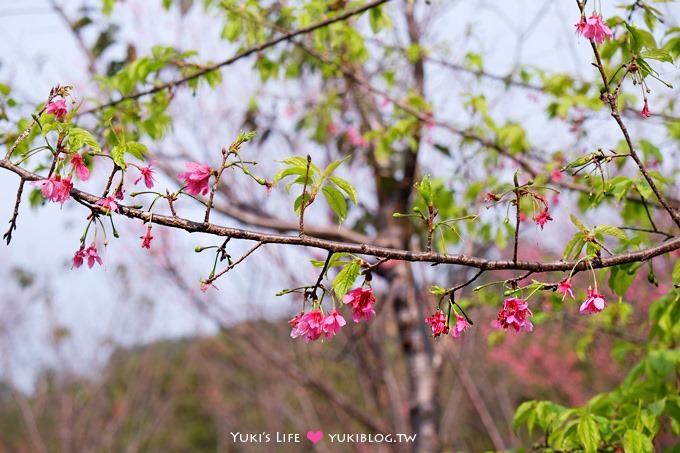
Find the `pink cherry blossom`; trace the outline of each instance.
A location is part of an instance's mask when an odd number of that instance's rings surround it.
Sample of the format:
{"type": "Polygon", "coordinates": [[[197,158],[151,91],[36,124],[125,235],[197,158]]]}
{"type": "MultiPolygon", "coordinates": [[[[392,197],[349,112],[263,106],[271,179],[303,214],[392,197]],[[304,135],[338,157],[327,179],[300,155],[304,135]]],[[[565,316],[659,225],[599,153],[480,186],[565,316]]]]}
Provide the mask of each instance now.
{"type": "Polygon", "coordinates": [[[94,266],[95,262],[102,266],[103,262],[97,251],[96,245],[93,243],[85,250],[85,254],[87,258],[87,263],[89,268],[92,268],[94,266]]]}
{"type": "Polygon", "coordinates": [[[461,336],[464,331],[468,329],[470,325],[465,317],[457,314],[456,317],[456,322],[451,330],[451,334],[453,338],[457,338],[461,336]]]}
{"type": "Polygon", "coordinates": [[[442,310],[437,309],[434,314],[430,316],[425,318],[425,323],[429,324],[431,327],[433,337],[437,337],[443,334],[448,334],[449,328],[446,324],[446,317],[442,310]]]}
{"type": "Polygon", "coordinates": [[[73,267],[77,268],[81,267],[84,261],[84,260],[87,256],[83,246],[81,246],[75,253],[72,260],[73,260],[73,267]]]}
{"type": "Polygon", "coordinates": [[[563,299],[568,295],[570,295],[574,299],[574,295],[572,290],[572,286],[570,278],[567,278],[558,283],[557,292],[563,296],[562,299],[563,299]]]}
{"type": "Polygon", "coordinates": [[[294,338],[303,337],[306,342],[314,341],[320,338],[323,332],[324,317],[320,309],[316,309],[303,315],[296,321],[295,325],[291,324],[293,328],[291,332],[291,337],[294,338]]]}
{"type": "Polygon", "coordinates": [[[88,180],[90,176],[90,172],[83,159],[81,155],[77,153],[72,155],[70,162],[75,172],[77,177],[82,181],[88,180]]]}
{"type": "Polygon", "coordinates": [[[545,224],[549,221],[553,220],[548,211],[548,208],[544,208],[542,211],[533,218],[537,225],[541,227],[541,231],[542,230],[545,224]]]}
{"type": "Polygon", "coordinates": [[[46,113],[54,114],[56,119],[62,120],[66,115],[68,111],[65,101],[60,99],[60,100],[53,101],[48,104],[45,109],[46,113]]]}
{"type": "Polygon", "coordinates": [[[581,16],[579,23],[575,24],[577,33],[583,36],[587,39],[593,39],[597,44],[601,44],[605,39],[605,38],[610,39],[613,37],[613,33],[609,27],[604,22],[601,15],[594,11],[591,16],[586,20],[584,16],[581,16]]]}
{"type": "Polygon", "coordinates": [[[640,113],[643,118],[647,118],[651,116],[651,115],[648,104],[648,100],[646,99],[644,99],[644,103],[643,108],[640,113]]]}
{"type": "Polygon", "coordinates": [[[331,135],[333,135],[337,133],[337,127],[334,123],[330,122],[326,127],[326,132],[331,135]]]}
{"type": "Polygon", "coordinates": [[[593,314],[601,312],[607,305],[604,299],[603,295],[598,293],[597,289],[593,290],[589,287],[587,292],[587,296],[586,300],[582,303],[579,310],[581,314],[593,314]]]}
{"type": "Polygon", "coordinates": [[[94,204],[102,206],[106,210],[106,214],[110,214],[113,212],[118,212],[118,205],[114,196],[110,195],[105,198],[99,200],[94,204]]]}
{"type": "Polygon", "coordinates": [[[520,298],[511,297],[504,300],[503,308],[499,311],[496,322],[498,326],[504,329],[513,328],[516,332],[525,331],[531,332],[533,329],[533,325],[528,319],[534,315],[528,307],[528,303],[524,300],[520,298]]]}
{"type": "Polygon", "coordinates": [[[350,127],[346,132],[349,143],[353,146],[359,148],[368,148],[369,142],[358,132],[356,128],[350,127]]]}
{"type": "Polygon", "coordinates": [[[324,335],[326,339],[330,339],[337,334],[341,327],[347,324],[344,317],[338,313],[335,308],[331,313],[324,318],[322,328],[324,335]]]}
{"type": "Polygon", "coordinates": [[[138,167],[140,175],[134,182],[135,185],[139,183],[143,179],[146,187],[149,189],[153,188],[154,184],[153,173],[153,168],[152,170],[153,161],[147,166],[138,167]]]}
{"type": "Polygon", "coordinates": [[[342,298],[343,303],[352,305],[352,318],[355,323],[358,323],[363,320],[370,320],[375,314],[373,307],[376,301],[371,288],[355,288],[342,298]]]}
{"type": "Polygon", "coordinates": [[[210,189],[209,186],[209,179],[212,173],[211,169],[208,165],[204,165],[193,162],[187,162],[186,166],[189,171],[178,174],[179,178],[183,179],[186,184],[186,192],[193,195],[207,195],[210,189]]]}
{"type": "Polygon", "coordinates": [[[53,202],[58,202],[63,204],[70,196],[70,190],[74,187],[69,176],[63,179],[57,175],[37,182],[36,185],[40,186],[42,194],[44,198],[53,202]]]}
{"type": "Polygon", "coordinates": [[[551,179],[555,182],[560,182],[562,179],[562,174],[559,168],[556,168],[551,171],[551,179]]]}
{"type": "Polygon", "coordinates": [[[152,231],[152,226],[148,224],[147,229],[147,230],[145,235],[140,237],[141,240],[142,238],[142,243],[141,247],[143,248],[150,249],[152,239],[154,238],[151,233],[152,231]]]}

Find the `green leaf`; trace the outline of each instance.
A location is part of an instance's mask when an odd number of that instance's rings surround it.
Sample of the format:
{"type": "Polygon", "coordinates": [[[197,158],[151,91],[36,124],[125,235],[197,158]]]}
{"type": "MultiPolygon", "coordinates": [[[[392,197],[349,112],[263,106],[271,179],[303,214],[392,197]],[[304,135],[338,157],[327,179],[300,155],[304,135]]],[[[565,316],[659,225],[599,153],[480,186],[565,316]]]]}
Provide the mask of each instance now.
{"type": "Polygon", "coordinates": [[[591,415],[584,415],[578,423],[577,430],[578,436],[582,445],[584,446],[585,453],[592,453],[597,452],[598,446],[600,439],[600,433],[597,424],[591,415]]]}
{"type": "Polygon", "coordinates": [[[664,62],[673,63],[673,58],[670,53],[660,49],[650,49],[641,53],[640,56],[644,58],[649,59],[656,60],[664,62]]]}
{"type": "Polygon", "coordinates": [[[323,181],[332,175],[332,174],[345,160],[349,158],[349,156],[345,158],[340,160],[336,160],[330,163],[324,170],[321,176],[321,181],[323,181]]]}
{"type": "Polygon", "coordinates": [[[609,236],[615,237],[621,240],[626,240],[627,238],[624,232],[620,229],[614,226],[610,225],[600,225],[595,228],[595,231],[609,236]]]}
{"type": "Polygon", "coordinates": [[[114,145],[111,150],[111,155],[112,159],[116,165],[123,169],[127,168],[124,156],[125,152],[125,147],[118,145],[114,145]]]}
{"type": "Polygon", "coordinates": [[[140,160],[144,160],[145,156],[148,154],[148,150],[147,146],[141,143],[137,142],[127,142],[126,146],[127,152],[136,158],[140,160]]]}
{"type": "Polygon", "coordinates": [[[304,179],[306,172],[306,168],[294,167],[290,167],[280,171],[274,176],[273,180],[273,184],[275,184],[281,180],[287,177],[292,175],[296,175],[300,176],[304,179]]]}
{"type": "Polygon", "coordinates": [[[89,131],[77,127],[73,127],[68,130],[67,146],[71,152],[75,152],[79,151],[82,147],[86,145],[90,146],[93,150],[97,152],[101,151],[100,145],[94,137],[89,131]]]}
{"type": "Polygon", "coordinates": [[[570,219],[573,224],[583,233],[588,232],[588,228],[575,216],[572,214],[570,214],[570,219]]]}
{"type": "Polygon", "coordinates": [[[612,267],[609,280],[609,286],[619,296],[623,297],[635,278],[637,271],[641,267],[641,263],[629,263],[612,267]]]}
{"type": "Polygon", "coordinates": [[[438,296],[442,296],[446,293],[446,289],[442,287],[435,285],[430,288],[430,293],[431,293],[438,296]]]}
{"type": "Polygon", "coordinates": [[[342,178],[335,176],[330,176],[329,181],[336,185],[339,189],[343,191],[354,204],[358,204],[358,194],[356,190],[349,182],[342,178]]]}
{"type": "MultiPolygon", "coordinates": [[[[534,412],[536,407],[536,401],[525,401],[518,407],[513,418],[512,425],[515,432],[519,426],[528,422],[531,416],[534,412]]],[[[529,429],[531,435],[532,429],[529,429]]],[[[533,429],[533,422],[531,427],[533,429]]]]}
{"type": "Polygon", "coordinates": [[[677,285],[680,284],[680,260],[677,260],[675,264],[672,273],[672,279],[673,283],[677,285]]]}
{"type": "Polygon", "coordinates": [[[322,188],[322,192],[329,206],[333,211],[339,219],[340,222],[342,222],[346,219],[348,208],[347,203],[343,195],[339,190],[332,186],[325,186],[322,188]]]}
{"type": "Polygon", "coordinates": [[[360,273],[360,265],[359,260],[353,260],[346,265],[338,274],[333,281],[332,286],[338,299],[340,299],[350,290],[360,273]]]}
{"type": "Polygon", "coordinates": [[[624,453],[651,453],[653,450],[653,445],[650,439],[642,433],[630,429],[625,432],[623,440],[624,453]]]}

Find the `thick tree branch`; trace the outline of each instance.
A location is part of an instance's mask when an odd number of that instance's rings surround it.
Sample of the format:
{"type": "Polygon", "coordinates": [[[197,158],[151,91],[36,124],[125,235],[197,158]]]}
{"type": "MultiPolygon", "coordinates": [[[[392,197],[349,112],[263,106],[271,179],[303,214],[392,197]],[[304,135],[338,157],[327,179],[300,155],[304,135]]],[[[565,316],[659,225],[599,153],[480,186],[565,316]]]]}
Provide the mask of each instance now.
{"type": "MultiPolygon", "coordinates": [[[[441,264],[456,264],[486,270],[525,270],[535,272],[565,271],[573,269],[580,272],[589,268],[606,268],[627,263],[644,261],[680,249],[680,237],[668,240],[656,246],[632,252],[623,253],[600,259],[593,260],[590,265],[583,261],[530,261],[490,260],[473,256],[454,254],[450,255],[431,252],[417,252],[401,249],[375,246],[363,243],[352,243],[332,241],[308,236],[292,236],[277,234],[271,234],[193,221],[185,218],[168,216],[157,214],[152,215],[147,211],[119,205],[119,215],[189,232],[201,232],[223,237],[256,241],[268,244],[294,245],[321,249],[335,253],[342,252],[412,262],[425,262],[441,264]]],[[[100,214],[106,214],[106,209],[95,203],[102,198],[74,188],[71,192],[71,196],[89,209],[100,214]]],[[[8,170],[28,181],[37,181],[43,178],[6,160],[0,160],[0,167],[8,170]]]]}

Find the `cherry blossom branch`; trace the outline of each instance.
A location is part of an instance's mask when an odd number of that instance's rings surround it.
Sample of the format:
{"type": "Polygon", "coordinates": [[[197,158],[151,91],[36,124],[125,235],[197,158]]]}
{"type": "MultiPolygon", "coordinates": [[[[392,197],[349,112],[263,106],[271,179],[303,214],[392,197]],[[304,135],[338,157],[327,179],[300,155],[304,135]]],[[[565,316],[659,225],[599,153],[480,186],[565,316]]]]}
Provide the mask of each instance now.
{"type": "MultiPolygon", "coordinates": [[[[324,56],[319,54],[298,41],[294,41],[294,44],[323,63],[333,65],[347,78],[358,84],[371,93],[387,100],[402,111],[411,115],[420,122],[434,125],[450,132],[465,140],[470,140],[484,147],[495,151],[514,162],[523,170],[533,177],[538,176],[538,172],[520,155],[511,152],[496,142],[484,137],[473,131],[459,128],[447,122],[434,118],[426,112],[419,110],[392,96],[386,91],[376,87],[358,77],[349,69],[342,65],[336,63],[324,56]]],[[[592,193],[592,188],[575,182],[560,181],[554,182],[555,186],[584,193],[592,193]]],[[[648,204],[652,205],[665,210],[664,204],[654,200],[647,200],[648,204]]],[[[626,195],[626,200],[641,203],[641,198],[633,195],[626,195]]],[[[668,201],[680,208],[680,200],[668,197],[668,201]]],[[[614,198],[612,193],[604,193],[606,197],[614,198]]]]}
{"type": "MultiPolygon", "coordinates": [[[[636,151],[627,128],[620,115],[617,103],[619,95],[618,91],[612,92],[609,80],[606,73],[600,52],[594,40],[589,39],[596,61],[595,65],[600,75],[603,85],[604,92],[603,96],[606,100],[610,108],[611,115],[617,123],[627,145],[631,156],[659,202],[668,213],[678,228],[680,228],[680,214],[676,212],[673,208],[669,206],[656,185],[636,151]]],[[[582,14],[584,13],[585,3],[577,0],[577,4],[582,14]]]]}
{"type": "MultiPolygon", "coordinates": [[[[340,242],[307,236],[292,236],[280,234],[270,234],[190,220],[182,217],[161,215],[135,208],[119,205],[119,214],[129,218],[139,219],[148,222],[193,233],[198,232],[224,237],[262,242],[266,244],[277,244],[299,246],[321,249],[335,253],[349,253],[410,262],[423,262],[461,265],[486,270],[525,270],[538,273],[556,271],[580,271],[591,268],[595,269],[604,268],[635,262],[641,262],[680,249],[680,237],[676,237],[655,246],[631,252],[617,254],[606,258],[596,258],[587,264],[584,260],[574,261],[527,261],[493,260],[461,254],[444,254],[433,252],[421,252],[357,243],[340,242]]],[[[74,188],[69,193],[76,201],[93,211],[103,215],[108,213],[106,208],[97,204],[102,198],[74,188]]],[[[4,159],[0,163],[0,167],[8,170],[28,181],[37,181],[45,179],[4,159]]]]}
{"type": "Polygon", "coordinates": [[[392,0],[376,0],[349,10],[343,14],[324,20],[303,28],[287,32],[278,37],[265,42],[242,51],[227,59],[207,67],[185,77],[172,81],[158,85],[152,88],[131,94],[79,113],[78,116],[82,115],[91,114],[116,105],[129,100],[135,100],[139,98],[182,85],[221,68],[232,64],[251,55],[261,52],[282,42],[289,41],[298,36],[308,34],[337,22],[340,22],[389,2],[392,0]]]}

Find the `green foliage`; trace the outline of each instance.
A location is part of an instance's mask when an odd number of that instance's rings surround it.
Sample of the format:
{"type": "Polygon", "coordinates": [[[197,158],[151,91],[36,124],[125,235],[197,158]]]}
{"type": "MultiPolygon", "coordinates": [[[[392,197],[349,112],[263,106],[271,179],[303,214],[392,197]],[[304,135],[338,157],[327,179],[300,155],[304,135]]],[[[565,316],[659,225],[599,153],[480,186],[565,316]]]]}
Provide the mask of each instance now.
{"type": "Polygon", "coordinates": [[[680,437],[680,398],[676,390],[676,374],[680,366],[680,349],[677,345],[680,340],[680,290],[676,289],[655,302],[649,311],[649,320],[652,327],[646,353],[632,369],[621,385],[613,390],[595,396],[585,406],[569,409],[544,401],[528,401],[521,404],[515,414],[513,426],[516,430],[521,426],[525,426],[531,436],[536,425],[543,434],[544,443],[540,443],[541,448],[560,450],[582,449],[586,451],[608,451],[621,447],[627,452],[650,452],[654,451],[652,442],[664,423],[670,423],[672,434],[680,437]]]}
{"type": "Polygon", "coordinates": [[[346,219],[348,212],[347,197],[355,204],[358,200],[356,189],[346,180],[332,174],[346,159],[337,160],[330,163],[323,171],[309,160],[300,156],[295,156],[282,161],[288,166],[277,173],[272,180],[274,184],[290,176],[296,177],[286,185],[286,190],[290,192],[291,186],[298,185],[305,189],[304,193],[297,197],[294,204],[295,211],[299,213],[303,198],[307,205],[313,203],[317,194],[321,191],[329,206],[341,223],[346,219]]]}

